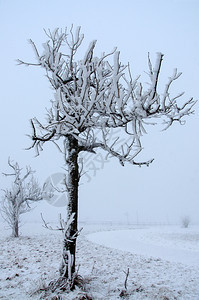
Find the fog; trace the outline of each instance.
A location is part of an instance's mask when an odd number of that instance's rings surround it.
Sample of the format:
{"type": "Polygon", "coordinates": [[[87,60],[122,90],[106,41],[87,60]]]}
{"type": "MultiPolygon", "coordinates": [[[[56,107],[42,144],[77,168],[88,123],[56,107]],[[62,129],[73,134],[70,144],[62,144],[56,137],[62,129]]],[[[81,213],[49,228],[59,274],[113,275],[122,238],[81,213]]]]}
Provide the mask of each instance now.
{"type": "MultiPolygon", "coordinates": [[[[97,39],[96,55],[110,51],[116,46],[121,52],[121,60],[125,63],[130,62],[132,72],[134,77],[141,74],[146,82],[147,60],[148,51],[154,63],[156,52],[165,53],[160,79],[159,90],[163,89],[167,79],[172,74],[175,67],[184,74],[175,82],[172,91],[175,95],[185,90],[184,101],[192,98],[197,99],[199,94],[199,39],[199,21],[198,17],[199,7],[199,2],[191,0],[179,0],[157,1],[153,0],[101,1],[67,1],[62,0],[52,1],[22,1],[0,0],[0,33],[1,53],[0,60],[1,104],[0,135],[1,139],[0,172],[8,172],[7,160],[9,156],[23,167],[30,165],[36,172],[36,176],[42,185],[49,175],[59,172],[63,172],[63,159],[61,155],[53,145],[44,145],[44,151],[36,158],[34,150],[24,150],[32,144],[27,135],[31,133],[30,118],[35,117],[43,121],[45,114],[45,108],[50,106],[50,100],[55,95],[41,69],[30,67],[18,66],[16,62],[18,58],[28,62],[34,61],[34,54],[28,41],[29,37],[35,42],[39,49],[46,38],[43,29],[59,27],[81,26],[85,38],[79,56],[83,55],[90,41],[97,39]]],[[[198,128],[199,123],[198,102],[195,107],[195,114],[186,118],[186,125],[175,124],[166,131],[162,131],[163,126],[147,126],[147,134],[143,136],[142,143],[144,148],[137,160],[155,158],[154,162],[148,167],[138,167],[126,164],[123,168],[115,158],[105,163],[94,162],[97,169],[89,171],[89,176],[82,177],[79,196],[79,212],[80,220],[85,221],[156,222],[169,223],[179,222],[183,216],[188,215],[193,223],[199,223],[199,158],[198,154],[199,138],[198,128]]],[[[40,220],[41,210],[47,219],[56,219],[59,211],[65,214],[65,207],[57,208],[43,201],[30,213],[25,217],[34,220],[40,220]]],[[[0,189],[8,187],[11,179],[1,175],[0,189]]]]}

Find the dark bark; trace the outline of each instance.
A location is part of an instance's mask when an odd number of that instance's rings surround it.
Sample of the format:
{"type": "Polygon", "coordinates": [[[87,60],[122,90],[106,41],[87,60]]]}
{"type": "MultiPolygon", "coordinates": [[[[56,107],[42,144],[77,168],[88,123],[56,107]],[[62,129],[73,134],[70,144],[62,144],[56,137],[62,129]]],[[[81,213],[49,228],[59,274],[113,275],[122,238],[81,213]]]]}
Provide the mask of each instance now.
{"type": "Polygon", "coordinates": [[[19,224],[18,219],[15,219],[13,223],[12,233],[13,237],[18,237],[19,235],[19,224]]]}
{"type": "Polygon", "coordinates": [[[68,172],[67,176],[68,176],[67,184],[68,194],[67,217],[67,222],[74,213],[74,217],[72,223],[70,224],[65,232],[63,250],[63,263],[60,271],[61,275],[71,280],[75,272],[76,250],[76,241],[78,229],[78,190],[79,182],[78,159],[78,152],[79,154],[78,146],[78,142],[73,136],[69,136],[68,139],[69,144],[68,147],[68,159],[67,157],[68,172]]]}

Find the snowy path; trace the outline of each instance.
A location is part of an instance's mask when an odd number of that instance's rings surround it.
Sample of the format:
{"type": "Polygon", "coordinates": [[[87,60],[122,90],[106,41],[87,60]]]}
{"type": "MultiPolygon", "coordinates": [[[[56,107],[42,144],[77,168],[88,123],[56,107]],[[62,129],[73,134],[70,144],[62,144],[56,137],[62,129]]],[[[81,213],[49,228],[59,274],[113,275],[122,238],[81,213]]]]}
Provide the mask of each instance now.
{"type": "Polygon", "coordinates": [[[169,228],[165,228],[157,230],[157,228],[153,228],[151,229],[144,229],[124,230],[112,231],[100,232],[94,233],[87,235],[88,240],[101,245],[120,250],[129,252],[147,257],[159,258],[167,261],[186,264],[187,265],[199,266],[199,236],[198,231],[186,231],[186,229],[177,229],[171,232],[169,228]]]}

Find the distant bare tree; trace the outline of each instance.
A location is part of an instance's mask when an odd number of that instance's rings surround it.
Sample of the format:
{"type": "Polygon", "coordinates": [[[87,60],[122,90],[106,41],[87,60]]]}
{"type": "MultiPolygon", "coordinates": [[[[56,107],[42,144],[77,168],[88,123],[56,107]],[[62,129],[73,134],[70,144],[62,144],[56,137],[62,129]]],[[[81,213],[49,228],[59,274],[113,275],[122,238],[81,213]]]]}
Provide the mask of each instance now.
{"type": "Polygon", "coordinates": [[[27,166],[23,176],[22,174],[22,170],[17,162],[12,162],[8,158],[8,166],[12,169],[11,173],[2,173],[6,176],[12,176],[14,179],[10,188],[3,190],[4,194],[2,198],[1,207],[1,213],[4,219],[12,230],[12,236],[17,237],[19,236],[20,215],[30,211],[31,209],[31,202],[36,202],[42,199],[42,191],[37,181],[33,176],[34,171],[29,167],[27,166]]]}
{"type": "Polygon", "coordinates": [[[74,282],[75,266],[76,241],[78,234],[78,189],[80,177],[79,156],[81,152],[89,152],[95,154],[98,149],[105,151],[109,157],[116,157],[123,167],[126,162],[136,166],[148,165],[154,160],[136,161],[137,156],[142,150],[141,138],[148,123],[155,124],[154,119],[162,119],[167,130],[174,122],[182,123],[183,116],[188,116],[193,112],[192,108],[195,103],[192,98],[179,104],[178,100],[183,94],[172,95],[169,88],[181,74],[175,69],[172,76],[168,80],[163,91],[159,94],[158,86],[160,71],[163,59],[163,53],[158,53],[154,68],[148,56],[149,73],[149,82],[146,88],[139,80],[139,76],[133,80],[129,64],[123,64],[120,60],[120,53],[116,48],[109,54],[102,53],[101,57],[95,57],[94,52],[96,40],[92,41],[82,59],[76,59],[76,54],[82,43],[84,35],[80,33],[80,26],[74,32],[72,27],[69,31],[56,29],[52,32],[46,30],[47,40],[43,45],[43,52],[41,53],[32,40],[29,40],[37,60],[32,64],[18,59],[18,63],[28,66],[36,66],[44,69],[46,76],[55,92],[55,98],[51,102],[51,106],[47,112],[46,122],[41,123],[36,117],[31,120],[33,132],[31,138],[33,142],[31,148],[35,148],[38,155],[45,142],[53,142],[64,156],[66,166],[68,170],[65,184],[68,195],[67,217],[64,235],[63,252],[63,267],[60,274],[71,282],[74,282]],[[109,139],[110,131],[120,128],[122,133],[113,140],[109,139]],[[120,144],[119,150],[118,143],[125,134],[126,140],[120,144]]]}
{"type": "Polygon", "coordinates": [[[184,216],[181,221],[183,229],[184,228],[188,228],[190,223],[190,217],[188,216],[184,216]]]}

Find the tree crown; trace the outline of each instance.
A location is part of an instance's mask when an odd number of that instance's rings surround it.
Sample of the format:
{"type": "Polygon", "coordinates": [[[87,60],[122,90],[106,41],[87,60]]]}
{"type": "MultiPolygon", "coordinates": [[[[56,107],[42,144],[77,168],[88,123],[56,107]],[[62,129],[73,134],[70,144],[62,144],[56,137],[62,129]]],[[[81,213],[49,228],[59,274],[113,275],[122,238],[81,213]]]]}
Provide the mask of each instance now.
{"type": "Polygon", "coordinates": [[[47,122],[43,125],[35,118],[31,120],[33,131],[32,139],[33,143],[32,147],[36,147],[38,153],[44,143],[48,141],[56,142],[63,136],[66,142],[68,138],[72,137],[78,140],[79,151],[94,151],[95,148],[99,147],[105,150],[110,154],[118,157],[121,163],[127,160],[135,165],[134,157],[142,150],[140,138],[143,132],[145,133],[144,125],[147,120],[153,118],[163,118],[166,125],[165,129],[171,126],[175,120],[181,123],[183,117],[189,115],[194,111],[192,109],[195,102],[192,98],[184,102],[182,106],[178,106],[178,100],[184,93],[171,97],[169,90],[171,85],[181,74],[175,69],[173,74],[169,79],[162,94],[158,93],[157,88],[163,57],[163,53],[158,53],[154,68],[148,56],[149,73],[148,73],[150,81],[146,90],[143,87],[138,78],[133,79],[131,73],[129,64],[122,64],[120,61],[120,53],[116,48],[111,52],[107,54],[103,53],[100,58],[94,56],[94,52],[96,40],[91,42],[83,58],[79,60],[75,60],[75,56],[83,41],[84,35],[80,33],[80,27],[77,27],[76,31],[64,29],[64,31],[57,28],[53,31],[44,31],[49,39],[43,45],[44,51],[40,54],[34,42],[30,40],[32,46],[36,57],[36,63],[28,63],[18,60],[19,64],[39,66],[46,71],[46,75],[55,92],[55,96],[51,106],[47,113],[47,122]],[[114,142],[112,145],[108,144],[107,136],[111,128],[122,128],[127,134],[132,136],[131,143],[123,146],[119,152],[114,149],[114,142]],[[101,137],[97,139],[95,135],[95,129],[101,130],[101,137]],[[37,126],[40,130],[41,134],[37,134],[37,126]],[[112,57],[112,63],[109,61],[112,57]]]}

